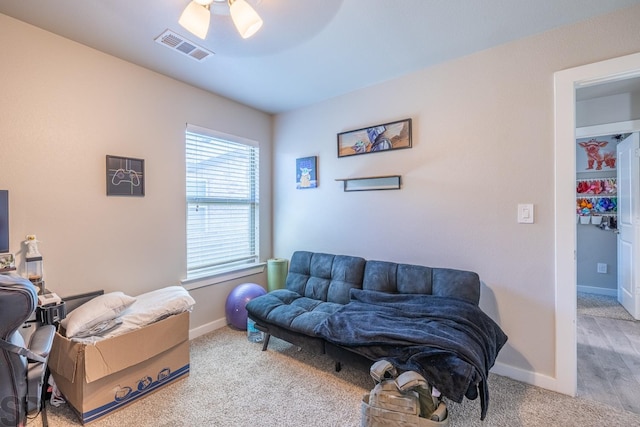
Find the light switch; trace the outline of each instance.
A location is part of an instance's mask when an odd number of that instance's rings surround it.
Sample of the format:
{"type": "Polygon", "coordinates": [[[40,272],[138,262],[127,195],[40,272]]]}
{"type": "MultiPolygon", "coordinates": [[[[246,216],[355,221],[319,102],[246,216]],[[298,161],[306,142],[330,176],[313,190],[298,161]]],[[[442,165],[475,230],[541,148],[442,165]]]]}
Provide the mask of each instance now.
{"type": "Polygon", "coordinates": [[[518,223],[534,223],[534,208],[533,204],[518,204],[518,223]]]}

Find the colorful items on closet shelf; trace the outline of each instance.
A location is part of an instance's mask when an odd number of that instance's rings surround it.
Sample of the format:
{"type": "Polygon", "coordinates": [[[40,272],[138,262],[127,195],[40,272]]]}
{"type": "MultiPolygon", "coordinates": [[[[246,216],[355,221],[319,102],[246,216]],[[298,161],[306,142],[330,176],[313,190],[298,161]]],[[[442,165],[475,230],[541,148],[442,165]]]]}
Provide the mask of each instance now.
{"type": "Polygon", "coordinates": [[[605,194],[615,194],[617,189],[616,186],[616,178],[608,178],[605,179],[581,180],[577,182],[576,190],[578,194],[592,194],[596,195],[605,194]]]}
{"type": "Polygon", "coordinates": [[[617,200],[618,199],[614,198],[603,197],[599,199],[594,207],[595,211],[599,213],[609,213],[617,211],[617,200]]]}
{"type": "Polygon", "coordinates": [[[593,208],[593,203],[588,199],[578,199],[577,202],[577,213],[581,215],[590,215],[591,211],[593,208]]]}
{"type": "Polygon", "coordinates": [[[600,197],[598,198],[581,198],[577,199],[577,213],[580,215],[585,215],[609,213],[613,213],[617,212],[617,197],[600,197]]]}

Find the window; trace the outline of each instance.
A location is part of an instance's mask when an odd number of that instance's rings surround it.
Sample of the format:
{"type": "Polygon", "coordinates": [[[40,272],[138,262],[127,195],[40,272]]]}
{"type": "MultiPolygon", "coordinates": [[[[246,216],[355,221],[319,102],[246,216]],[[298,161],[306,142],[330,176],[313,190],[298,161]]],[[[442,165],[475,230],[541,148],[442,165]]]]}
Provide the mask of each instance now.
{"type": "Polygon", "coordinates": [[[186,192],[187,214],[187,277],[191,278],[225,272],[239,267],[252,265],[259,261],[259,148],[257,143],[242,138],[221,134],[188,124],[186,132],[186,192]]]}

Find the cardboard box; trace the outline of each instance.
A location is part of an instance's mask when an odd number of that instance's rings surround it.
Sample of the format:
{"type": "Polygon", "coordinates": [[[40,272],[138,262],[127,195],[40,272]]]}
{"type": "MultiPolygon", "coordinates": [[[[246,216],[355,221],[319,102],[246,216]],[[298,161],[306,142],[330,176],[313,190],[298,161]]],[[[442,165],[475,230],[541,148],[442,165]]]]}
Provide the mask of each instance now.
{"type": "Polygon", "coordinates": [[[143,397],[178,379],[188,376],[190,363],[188,334],[189,334],[189,313],[185,312],[152,324],[137,330],[90,345],[75,342],[57,333],[54,339],[48,365],[57,386],[78,415],[83,424],[94,421],[143,397]]]}

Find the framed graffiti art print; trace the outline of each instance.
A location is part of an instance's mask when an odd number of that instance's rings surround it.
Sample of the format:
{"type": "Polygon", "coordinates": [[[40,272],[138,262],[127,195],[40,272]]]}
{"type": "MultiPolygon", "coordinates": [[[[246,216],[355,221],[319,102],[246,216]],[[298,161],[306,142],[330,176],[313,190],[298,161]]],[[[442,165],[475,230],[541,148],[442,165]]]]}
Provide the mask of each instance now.
{"type": "Polygon", "coordinates": [[[337,135],[337,153],[339,158],[356,155],[407,148],[412,148],[412,123],[411,119],[405,119],[399,121],[372,126],[360,129],[343,132],[337,135]]]}

